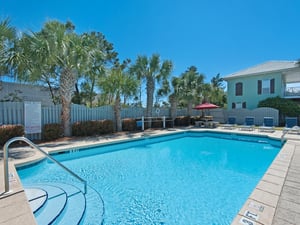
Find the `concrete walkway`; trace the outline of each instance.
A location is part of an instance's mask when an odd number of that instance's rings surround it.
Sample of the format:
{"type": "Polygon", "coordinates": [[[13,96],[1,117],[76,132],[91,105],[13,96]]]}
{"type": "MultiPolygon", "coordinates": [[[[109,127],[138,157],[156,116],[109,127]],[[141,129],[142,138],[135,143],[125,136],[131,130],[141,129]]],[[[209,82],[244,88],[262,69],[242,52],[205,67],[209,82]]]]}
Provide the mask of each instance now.
{"type": "MultiPolygon", "coordinates": [[[[300,224],[300,135],[293,134],[289,134],[285,136],[288,140],[250,196],[232,223],[232,225],[283,225],[300,224]]],[[[13,191],[10,193],[3,194],[4,190],[4,179],[2,171],[0,175],[0,225],[36,224],[27,201],[22,185],[15,169],[15,165],[20,166],[40,160],[44,156],[29,147],[23,147],[21,148],[10,148],[10,162],[9,166],[10,176],[10,186],[13,191]]],[[[38,146],[49,152],[56,152],[64,149],[77,148],[84,146],[91,146],[114,141],[118,141],[141,137],[141,135],[154,135],[172,132],[167,130],[153,130],[142,133],[123,133],[97,137],[77,139],[67,139],[56,142],[52,142],[41,144],[38,146]]],[[[277,130],[273,133],[265,133],[254,131],[225,130],[217,127],[216,131],[267,135],[280,139],[282,132],[277,130]]],[[[3,152],[0,150],[0,167],[3,168],[3,152]]],[[[183,131],[178,128],[177,131],[183,131]]]]}

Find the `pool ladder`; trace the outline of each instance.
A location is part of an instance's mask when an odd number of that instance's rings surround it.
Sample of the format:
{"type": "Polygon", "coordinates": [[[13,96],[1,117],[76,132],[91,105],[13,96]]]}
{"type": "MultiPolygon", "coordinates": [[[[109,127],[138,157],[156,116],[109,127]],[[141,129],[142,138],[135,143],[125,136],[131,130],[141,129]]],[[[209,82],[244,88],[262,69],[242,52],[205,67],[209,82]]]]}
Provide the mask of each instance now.
{"type": "Polygon", "coordinates": [[[86,194],[87,192],[87,181],[82,178],[68,168],[66,167],[43,150],[28,139],[24,137],[14,137],[6,142],[3,148],[4,159],[4,177],[5,189],[4,194],[7,193],[9,193],[9,179],[8,160],[8,148],[10,144],[16,141],[21,141],[25,142],[29,145],[35,149],[39,151],[43,154],[50,160],[59,166],[71,175],[77,179],[82,183],[84,184],[84,192],[82,193],[86,194]]]}

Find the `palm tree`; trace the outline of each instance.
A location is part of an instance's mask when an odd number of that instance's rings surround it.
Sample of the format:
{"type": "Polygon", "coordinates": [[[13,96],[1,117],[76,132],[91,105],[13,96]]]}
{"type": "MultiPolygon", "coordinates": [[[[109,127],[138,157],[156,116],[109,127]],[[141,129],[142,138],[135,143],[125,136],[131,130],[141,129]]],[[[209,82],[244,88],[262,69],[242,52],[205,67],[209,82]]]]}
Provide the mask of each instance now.
{"type": "Polygon", "coordinates": [[[94,57],[87,50],[82,37],[74,33],[74,26],[70,21],[65,24],[55,21],[49,21],[44,26],[40,32],[30,34],[24,34],[21,39],[15,47],[13,57],[10,58],[10,64],[14,66],[15,72],[20,79],[34,82],[38,82],[42,81],[49,82],[51,81],[56,82],[59,88],[60,101],[62,105],[61,118],[63,130],[65,136],[71,136],[71,101],[77,77],[85,71],[90,57],[94,57]]]}
{"type": "Polygon", "coordinates": [[[203,89],[204,83],[204,78],[205,78],[203,74],[200,74],[195,66],[190,66],[182,75],[181,73],[180,79],[178,82],[177,86],[179,97],[182,101],[184,101],[187,107],[187,111],[189,116],[191,116],[192,108],[193,104],[199,102],[199,96],[201,96],[201,93],[203,89]]]}
{"type": "Polygon", "coordinates": [[[217,74],[216,76],[211,79],[211,88],[210,97],[210,101],[220,106],[224,106],[224,105],[226,102],[226,95],[224,89],[224,79],[220,77],[220,74],[217,74]]]}
{"type": "Polygon", "coordinates": [[[8,18],[1,21],[0,22],[0,76],[3,75],[8,74],[10,70],[8,59],[10,58],[10,54],[11,50],[14,46],[14,41],[16,37],[16,32],[15,28],[10,25],[10,21],[8,18]]]}
{"type": "Polygon", "coordinates": [[[177,107],[180,96],[180,88],[181,78],[177,77],[173,77],[171,83],[173,88],[173,92],[170,96],[169,94],[170,109],[170,113],[172,120],[172,121],[174,127],[174,122],[176,118],[177,114],[176,115],[177,109],[177,107]]]}
{"type": "Polygon", "coordinates": [[[130,75],[131,74],[123,71],[126,67],[127,63],[125,62],[121,65],[117,64],[109,71],[108,71],[106,76],[100,79],[98,84],[102,91],[106,94],[113,96],[114,104],[114,111],[116,123],[116,130],[118,131],[122,131],[121,108],[121,96],[131,96],[135,94],[136,94],[138,86],[138,81],[134,76],[130,75]]]}
{"type": "Polygon", "coordinates": [[[89,57],[89,61],[86,63],[87,65],[86,71],[81,78],[79,84],[79,80],[77,80],[75,87],[76,88],[75,92],[75,96],[78,104],[84,104],[92,108],[94,99],[97,94],[95,90],[98,80],[105,75],[105,67],[109,64],[113,64],[117,59],[117,54],[114,50],[112,44],[107,41],[102,33],[98,32],[92,32],[90,33],[85,33],[82,35],[83,41],[83,45],[86,46],[86,50],[94,57],[89,57]]]}
{"type": "Polygon", "coordinates": [[[56,63],[52,54],[52,47],[50,43],[42,32],[37,32],[35,33],[29,33],[31,34],[24,33],[20,39],[16,43],[11,55],[10,62],[14,69],[15,76],[20,80],[33,83],[46,84],[49,88],[53,103],[57,105],[60,101],[57,91],[59,86],[59,77],[56,63]]]}
{"type": "Polygon", "coordinates": [[[145,56],[138,56],[138,57],[135,63],[131,68],[131,70],[138,78],[139,79],[145,79],[146,83],[147,98],[146,109],[146,116],[148,117],[152,117],[153,102],[155,89],[157,85],[159,85],[163,83],[167,80],[171,73],[173,66],[172,62],[168,60],[166,60],[161,63],[160,60],[160,56],[157,54],[153,54],[149,59],[145,56]]]}

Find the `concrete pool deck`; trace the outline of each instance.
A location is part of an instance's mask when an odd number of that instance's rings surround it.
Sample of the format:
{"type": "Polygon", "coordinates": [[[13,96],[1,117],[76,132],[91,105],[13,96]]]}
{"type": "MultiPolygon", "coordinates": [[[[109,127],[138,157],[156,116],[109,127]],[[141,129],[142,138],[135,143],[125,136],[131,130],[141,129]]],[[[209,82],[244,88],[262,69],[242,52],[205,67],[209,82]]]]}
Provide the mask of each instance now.
{"type": "MultiPolygon", "coordinates": [[[[268,169],[233,221],[231,225],[283,225],[300,224],[300,135],[294,134],[288,134],[284,137],[288,140],[268,169]]],[[[42,159],[43,155],[31,148],[27,147],[9,148],[10,156],[9,166],[10,178],[10,186],[13,191],[7,194],[3,194],[4,190],[4,175],[1,168],[0,177],[0,225],[36,224],[35,220],[26,198],[25,193],[16,171],[14,165],[20,166],[42,159]]],[[[127,133],[115,134],[103,136],[61,140],[61,141],[39,144],[39,147],[48,152],[55,152],[64,149],[76,148],[117,141],[141,137],[141,135],[152,135],[168,133],[191,129],[174,129],[170,130],[150,130],[143,133],[127,133]]],[[[253,131],[240,131],[239,129],[229,130],[217,128],[212,131],[232,132],[238,133],[268,135],[268,136],[280,139],[282,134],[282,130],[276,130],[274,133],[260,132],[256,129],[253,131]]],[[[0,154],[0,167],[3,168],[3,153],[1,149],[0,154]]],[[[202,128],[192,129],[195,130],[205,130],[202,128]]]]}

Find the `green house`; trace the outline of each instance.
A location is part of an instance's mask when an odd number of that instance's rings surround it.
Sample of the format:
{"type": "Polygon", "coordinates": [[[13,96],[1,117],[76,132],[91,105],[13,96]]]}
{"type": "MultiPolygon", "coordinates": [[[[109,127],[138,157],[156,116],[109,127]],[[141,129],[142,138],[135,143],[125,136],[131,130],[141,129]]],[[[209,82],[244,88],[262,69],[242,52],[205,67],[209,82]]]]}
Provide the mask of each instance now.
{"type": "Polygon", "coordinates": [[[283,98],[288,98],[300,102],[300,63],[296,61],[269,61],[232,74],[224,77],[224,79],[227,83],[227,93],[228,109],[238,109],[243,108],[252,109],[256,108],[259,102],[267,98],[279,96],[283,98]]]}

